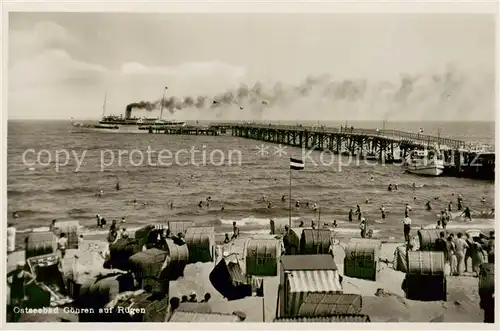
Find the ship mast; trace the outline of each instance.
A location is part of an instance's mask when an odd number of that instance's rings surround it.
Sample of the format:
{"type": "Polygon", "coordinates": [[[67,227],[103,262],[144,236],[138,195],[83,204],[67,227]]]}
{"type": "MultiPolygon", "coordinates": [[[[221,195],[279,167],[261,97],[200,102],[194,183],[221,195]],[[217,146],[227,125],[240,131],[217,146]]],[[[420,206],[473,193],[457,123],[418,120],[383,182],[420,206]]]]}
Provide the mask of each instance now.
{"type": "Polygon", "coordinates": [[[106,105],[107,97],[107,92],[105,92],[104,100],[103,105],[102,118],[104,118],[106,105]]]}
{"type": "Polygon", "coordinates": [[[160,105],[160,119],[162,119],[163,109],[164,99],[166,91],[168,88],[166,85],[165,88],[164,88],[162,97],[160,105]]]}

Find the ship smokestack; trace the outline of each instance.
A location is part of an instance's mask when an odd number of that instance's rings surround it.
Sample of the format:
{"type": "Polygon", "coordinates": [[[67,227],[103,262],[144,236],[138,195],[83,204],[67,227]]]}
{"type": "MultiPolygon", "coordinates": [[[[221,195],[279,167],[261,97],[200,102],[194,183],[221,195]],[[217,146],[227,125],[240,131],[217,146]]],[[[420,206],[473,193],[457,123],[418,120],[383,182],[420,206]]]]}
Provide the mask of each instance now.
{"type": "Polygon", "coordinates": [[[125,120],[127,120],[131,118],[132,106],[130,105],[129,104],[126,108],[125,116],[125,120]]]}

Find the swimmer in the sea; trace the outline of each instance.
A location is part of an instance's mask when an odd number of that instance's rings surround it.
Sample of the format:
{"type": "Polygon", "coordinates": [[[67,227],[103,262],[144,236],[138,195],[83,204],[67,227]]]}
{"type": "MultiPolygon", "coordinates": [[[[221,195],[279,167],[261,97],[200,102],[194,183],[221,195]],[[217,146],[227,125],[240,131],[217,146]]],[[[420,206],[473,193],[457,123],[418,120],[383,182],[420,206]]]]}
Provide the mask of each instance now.
{"type": "Polygon", "coordinates": [[[272,204],[270,201],[267,206],[268,209],[271,209],[272,205],[272,204]]]}
{"type": "Polygon", "coordinates": [[[103,190],[101,189],[98,195],[100,196],[98,197],[102,197],[104,194],[103,190]]]}
{"type": "Polygon", "coordinates": [[[281,200],[283,202],[285,202],[285,195],[282,195],[281,200]]]}

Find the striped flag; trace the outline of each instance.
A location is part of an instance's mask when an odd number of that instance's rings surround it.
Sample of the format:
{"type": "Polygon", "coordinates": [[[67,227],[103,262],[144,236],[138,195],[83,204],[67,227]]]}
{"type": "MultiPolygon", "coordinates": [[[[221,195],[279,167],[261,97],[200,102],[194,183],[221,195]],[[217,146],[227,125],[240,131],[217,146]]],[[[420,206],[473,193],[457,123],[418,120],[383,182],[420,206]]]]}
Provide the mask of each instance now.
{"type": "Polygon", "coordinates": [[[304,164],[303,160],[300,159],[290,158],[290,169],[295,170],[303,170],[304,168],[304,164]]]}

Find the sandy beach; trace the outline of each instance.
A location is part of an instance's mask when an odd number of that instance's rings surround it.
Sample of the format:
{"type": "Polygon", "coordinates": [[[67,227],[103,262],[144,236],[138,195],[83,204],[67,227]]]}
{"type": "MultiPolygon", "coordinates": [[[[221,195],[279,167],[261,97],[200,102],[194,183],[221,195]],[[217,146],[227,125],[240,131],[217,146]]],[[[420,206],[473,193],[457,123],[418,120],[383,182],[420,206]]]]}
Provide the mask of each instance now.
{"type": "MultiPolygon", "coordinates": [[[[478,285],[478,278],[467,275],[447,278],[448,301],[423,302],[405,299],[401,284],[405,275],[403,272],[392,270],[392,264],[381,262],[379,266],[379,277],[377,282],[347,277],[343,277],[343,287],[344,293],[354,293],[362,296],[362,309],[361,313],[369,316],[372,322],[483,322],[483,314],[479,306],[478,285]]],[[[256,296],[234,301],[227,301],[214,289],[209,280],[209,275],[214,266],[214,262],[189,264],[186,268],[184,277],[170,283],[170,295],[179,297],[183,295],[189,295],[193,290],[200,299],[207,291],[212,296],[210,303],[213,312],[230,313],[237,310],[242,311],[247,315],[246,322],[263,322],[263,304],[265,315],[264,320],[271,323],[275,317],[279,277],[268,277],[264,279],[264,299],[256,296]]],[[[106,250],[107,244],[101,240],[86,240],[78,250],[68,250],[63,262],[63,270],[66,275],[71,272],[76,254],[80,270],[95,271],[102,270],[103,259],[100,253],[106,250]]],[[[343,275],[344,247],[348,239],[340,239],[334,247],[334,257],[341,275],[343,275]]],[[[380,257],[381,261],[393,261],[394,251],[401,243],[383,243],[380,257]]],[[[246,239],[242,238],[224,246],[225,250],[237,253],[243,252],[243,246],[246,239]]],[[[24,260],[24,251],[13,252],[8,257],[8,270],[15,268],[16,262],[24,260]]],[[[240,258],[240,263],[244,271],[245,267],[244,260],[240,258]]],[[[74,320],[75,316],[69,320],[74,320]]]]}

